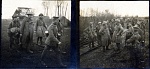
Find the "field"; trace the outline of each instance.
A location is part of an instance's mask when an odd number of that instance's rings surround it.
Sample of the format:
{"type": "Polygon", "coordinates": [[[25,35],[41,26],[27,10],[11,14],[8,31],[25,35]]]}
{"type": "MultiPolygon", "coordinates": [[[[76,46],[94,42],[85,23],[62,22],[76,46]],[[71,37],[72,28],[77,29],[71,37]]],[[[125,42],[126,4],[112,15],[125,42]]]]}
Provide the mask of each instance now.
{"type": "MultiPolygon", "coordinates": [[[[136,51],[132,49],[134,48],[126,47],[122,50],[118,52],[117,52],[110,48],[110,50],[108,50],[104,52],[103,53],[103,48],[96,43],[95,44],[95,48],[94,48],[91,50],[89,50],[89,45],[88,34],[86,34],[85,30],[89,25],[89,24],[92,20],[89,20],[92,18],[88,17],[80,17],[80,26],[79,24],[80,28],[80,67],[85,68],[131,68],[135,67],[133,62],[137,60],[137,58],[133,59],[133,58],[135,54],[132,54],[136,51]]],[[[144,68],[149,68],[149,22],[147,22],[145,26],[145,29],[143,31],[145,30],[145,35],[144,33],[145,41],[145,46],[142,47],[144,48],[139,50],[142,51],[142,58],[141,56],[138,58],[143,59],[139,61],[144,63],[137,65],[138,66],[141,68],[143,67],[144,68]]],[[[98,24],[99,20],[100,20],[104,21],[101,19],[97,19],[93,17],[96,20],[94,21],[93,19],[94,24],[95,23],[94,25],[95,27],[97,22],[98,24]]],[[[135,52],[139,54],[138,55],[141,53],[137,52],[135,52]]],[[[110,45],[109,47],[111,47],[110,45]]]]}
{"type": "MultiPolygon", "coordinates": [[[[7,34],[7,30],[9,23],[10,25],[11,19],[2,19],[1,28],[2,26],[1,33],[1,65],[0,67],[11,67],[11,68],[15,67],[19,68],[24,67],[46,67],[44,66],[40,63],[40,60],[41,54],[44,48],[43,46],[38,46],[35,44],[36,40],[35,33],[33,38],[34,39],[33,43],[34,42],[32,49],[35,52],[32,54],[26,53],[23,49],[20,53],[15,51],[16,50],[10,50],[9,47],[9,38],[7,34]]],[[[64,34],[61,38],[62,45],[60,46],[62,51],[64,51],[67,53],[62,56],[62,60],[64,64],[69,65],[70,63],[69,64],[70,58],[70,28],[65,28],[64,33],[64,34]]],[[[49,66],[47,67],[61,67],[57,64],[59,63],[56,63],[56,59],[55,59],[56,57],[54,52],[51,52],[49,51],[46,56],[45,60],[47,65],[49,66]]],[[[44,37],[43,41],[43,43],[45,39],[44,37]]],[[[49,25],[48,22],[47,25],[49,25]]]]}

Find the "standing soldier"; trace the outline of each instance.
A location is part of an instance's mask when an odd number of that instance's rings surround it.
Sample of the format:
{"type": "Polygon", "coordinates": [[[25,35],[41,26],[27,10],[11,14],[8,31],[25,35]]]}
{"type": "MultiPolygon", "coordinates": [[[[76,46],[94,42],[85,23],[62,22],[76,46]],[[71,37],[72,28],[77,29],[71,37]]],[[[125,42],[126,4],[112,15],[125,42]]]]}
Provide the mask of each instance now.
{"type": "Polygon", "coordinates": [[[36,22],[35,27],[35,31],[37,35],[37,45],[41,45],[42,43],[42,36],[43,38],[45,34],[44,33],[46,28],[47,28],[45,23],[43,19],[43,14],[41,14],[43,13],[39,14],[39,18],[36,22]],[[40,39],[40,44],[38,44],[38,42],[40,39]]]}
{"type": "Polygon", "coordinates": [[[98,45],[101,46],[102,42],[101,40],[101,36],[99,32],[100,28],[102,27],[102,23],[100,22],[98,22],[98,24],[96,28],[97,38],[98,45]]]}
{"type": "Polygon", "coordinates": [[[107,25],[107,21],[103,21],[103,25],[99,31],[99,33],[100,33],[102,38],[101,38],[103,49],[103,51],[108,50],[109,42],[109,41],[111,37],[110,38],[110,33],[107,25]]]}
{"type": "Polygon", "coordinates": [[[30,53],[32,53],[34,52],[30,50],[33,43],[33,31],[34,33],[33,27],[33,23],[32,19],[33,13],[29,12],[27,13],[28,17],[25,18],[22,23],[20,33],[22,34],[20,34],[22,37],[22,45],[26,47],[26,51],[30,53]]]}
{"type": "Polygon", "coordinates": [[[120,49],[121,41],[121,33],[123,30],[123,28],[121,24],[120,25],[120,20],[118,19],[116,19],[116,24],[115,29],[113,34],[112,41],[116,43],[118,50],[120,49]]]}
{"type": "Polygon", "coordinates": [[[143,65],[141,63],[141,59],[139,58],[142,58],[142,54],[140,49],[141,49],[140,43],[139,40],[141,37],[138,32],[138,28],[136,27],[134,27],[134,33],[133,34],[127,41],[128,45],[130,43],[133,45],[131,46],[130,47],[130,52],[131,58],[132,62],[131,60],[132,66],[136,67],[140,67],[138,66],[143,65]]]}
{"type": "Polygon", "coordinates": [[[54,51],[57,55],[56,54],[58,62],[61,66],[67,66],[63,64],[61,60],[61,52],[60,52],[58,47],[57,44],[59,44],[60,46],[61,42],[57,39],[58,28],[57,30],[57,22],[56,21],[54,22],[47,28],[49,36],[48,34],[48,38],[47,36],[45,43],[46,45],[42,53],[41,57],[41,61],[43,65],[46,65],[43,60],[44,60],[44,56],[46,55],[46,51],[51,49],[55,50],[54,51]]]}
{"type": "Polygon", "coordinates": [[[17,50],[18,52],[18,48],[20,40],[19,41],[20,33],[20,23],[17,17],[16,16],[12,16],[13,19],[8,28],[8,35],[10,38],[10,49],[12,49],[12,46],[13,44],[16,45],[17,50]]]}
{"type": "Polygon", "coordinates": [[[96,38],[95,37],[97,36],[95,31],[93,22],[90,22],[90,26],[88,27],[89,35],[88,34],[90,42],[89,44],[89,48],[92,49],[94,46],[94,42],[96,38]],[[92,45],[92,46],[91,47],[91,45],[92,45]]]}

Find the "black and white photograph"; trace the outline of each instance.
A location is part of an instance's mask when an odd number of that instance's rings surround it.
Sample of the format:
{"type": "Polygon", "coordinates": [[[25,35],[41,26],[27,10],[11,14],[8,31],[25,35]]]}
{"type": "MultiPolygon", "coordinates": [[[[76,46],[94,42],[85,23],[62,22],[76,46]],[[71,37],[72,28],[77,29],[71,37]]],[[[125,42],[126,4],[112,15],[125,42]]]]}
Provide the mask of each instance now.
{"type": "Polygon", "coordinates": [[[79,40],[80,62],[80,67],[83,68],[149,68],[149,1],[80,1],[79,4],[79,14],[80,12],[79,19],[79,29],[80,33],[79,40]]]}
{"type": "Polygon", "coordinates": [[[70,64],[70,37],[71,26],[70,28],[71,20],[71,0],[2,0],[2,9],[1,30],[1,62],[0,67],[3,68],[29,68],[46,67],[55,68],[68,67],[70,64]]]}

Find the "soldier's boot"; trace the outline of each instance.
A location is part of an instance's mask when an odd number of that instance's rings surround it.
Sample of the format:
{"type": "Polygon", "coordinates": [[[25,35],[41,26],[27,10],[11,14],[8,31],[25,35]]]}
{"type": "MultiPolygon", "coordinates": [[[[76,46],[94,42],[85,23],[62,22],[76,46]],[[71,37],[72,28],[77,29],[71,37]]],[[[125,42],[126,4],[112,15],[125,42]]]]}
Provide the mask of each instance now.
{"type": "Polygon", "coordinates": [[[57,58],[58,58],[58,62],[61,67],[66,67],[68,65],[63,64],[62,61],[60,54],[59,55],[57,58]]]}
{"type": "Polygon", "coordinates": [[[108,46],[110,45],[107,45],[106,48],[106,50],[109,50],[108,46]]]}
{"type": "Polygon", "coordinates": [[[12,50],[12,43],[9,44],[9,49],[12,50]]]}
{"type": "Polygon", "coordinates": [[[39,37],[37,37],[37,45],[39,45],[39,42],[38,44],[39,40],[39,37]]]}
{"type": "Polygon", "coordinates": [[[105,46],[103,46],[103,52],[105,52],[105,46]]]}
{"type": "Polygon", "coordinates": [[[94,46],[94,42],[92,42],[92,48],[96,47],[94,46]]]}
{"type": "Polygon", "coordinates": [[[44,63],[44,58],[47,53],[47,50],[51,49],[46,45],[44,48],[44,49],[41,55],[41,61],[42,65],[46,65],[45,61],[44,63]]]}
{"type": "Polygon", "coordinates": [[[117,51],[121,50],[120,49],[120,43],[115,44],[117,45],[117,51]]]}
{"type": "Polygon", "coordinates": [[[13,40],[11,36],[10,39],[9,49],[12,50],[13,40]]]}
{"type": "Polygon", "coordinates": [[[66,54],[66,52],[62,51],[59,46],[58,49],[59,53],[64,54],[66,54]]]}
{"type": "Polygon", "coordinates": [[[12,49],[12,41],[10,41],[9,45],[9,49],[12,49]]]}
{"type": "Polygon", "coordinates": [[[32,52],[30,48],[31,46],[30,44],[30,47],[28,43],[27,48],[27,53],[33,53],[33,50],[32,52]]]}
{"type": "Polygon", "coordinates": [[[17,39],[16,50],[18,52],[20,52],[20,46],[19,42],[20,44],[19,38],[17,39]]]}
{"type": "Polygon", "coordinates": [[[89,49],[92,49],[91,44],[90,42],[89,45],[89,49]]]}
{"type": "Polygon", "coordinates": [[[42,37],[40,37],[40,45],[42,45],[42,37]]]}

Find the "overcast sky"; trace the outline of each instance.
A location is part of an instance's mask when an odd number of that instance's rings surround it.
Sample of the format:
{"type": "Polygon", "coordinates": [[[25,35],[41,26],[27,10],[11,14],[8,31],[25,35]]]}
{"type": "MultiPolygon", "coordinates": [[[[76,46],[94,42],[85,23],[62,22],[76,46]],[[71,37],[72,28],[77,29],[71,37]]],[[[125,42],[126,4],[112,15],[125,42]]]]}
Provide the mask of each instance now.
{"type": "MultiPolygon", "coordinates": [[[[44,13],[44,10],[42,4],[42,0],[2,0],[2,19],[4,19],[11,18],[18,6],[19,7],[27,7],[35,9],[35,16],[37,16],[41,13],[45,14],[44,13]]],[[[50,17],[55,16],[56,2],[57,1],[52,0],[54,1],[50,1],[51,7],[50,5],[51,8],[49,10],[49,15],[50,17]]],[[[72,19],[71,18],[71,1],[64,1],[66,2],[65,6],[68,2],[68,4],[66,16],[66,18],[72,19]]]]}
{"type": "Polygon", "coordinates": [[[119,15],[123,16],[127,15],[132,16],[136,16],[136,15],[144,17],[145,16],[149,16],[149,1],[80,1],[80,9],[85,11],[86,12],[90,12],[86,10],[88,9],[86,8],[92,8],[96,10],[98,9],[99,12],[103,12],[108,9],[110,13],[118,14],[119,15]]]}

